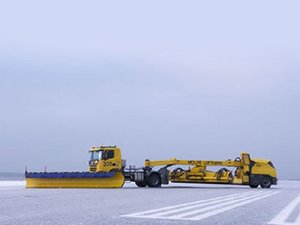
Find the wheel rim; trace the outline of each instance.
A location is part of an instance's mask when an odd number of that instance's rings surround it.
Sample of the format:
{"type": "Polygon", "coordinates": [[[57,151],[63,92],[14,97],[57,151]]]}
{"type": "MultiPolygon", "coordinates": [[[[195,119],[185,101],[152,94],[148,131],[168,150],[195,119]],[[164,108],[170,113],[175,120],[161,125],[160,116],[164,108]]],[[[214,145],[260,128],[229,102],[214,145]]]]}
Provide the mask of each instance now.
{"type": "Polygon", "coordinates": [[[158,176],[153,176],[152,175],[151,180],[152,185],[157,185],[159,182],[158,178],[156,177],[158,176]]]}

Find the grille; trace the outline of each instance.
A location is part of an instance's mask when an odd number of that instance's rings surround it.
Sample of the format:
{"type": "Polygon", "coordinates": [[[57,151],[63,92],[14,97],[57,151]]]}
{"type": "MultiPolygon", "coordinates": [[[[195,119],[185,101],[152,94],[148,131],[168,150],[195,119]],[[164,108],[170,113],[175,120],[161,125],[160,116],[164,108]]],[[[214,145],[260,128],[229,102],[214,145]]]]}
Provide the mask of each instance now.
{"type": "Polygon", "coordinates": [[[90,168],[90,172],[96,172],[96,166],[94,165],[92,166],[91,164],[90,168]]]}

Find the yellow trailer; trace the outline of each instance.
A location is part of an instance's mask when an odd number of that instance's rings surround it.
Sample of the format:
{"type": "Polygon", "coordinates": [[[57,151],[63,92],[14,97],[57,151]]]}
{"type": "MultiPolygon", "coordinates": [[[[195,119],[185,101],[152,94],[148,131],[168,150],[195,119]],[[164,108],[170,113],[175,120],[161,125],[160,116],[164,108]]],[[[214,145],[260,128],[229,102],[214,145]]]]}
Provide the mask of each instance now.
{"type": "Polygon", "coordinates": [[[145,160],[145,167],[154,168],[152,167],[163,166],[159,171],[163,185],[169,182],[188,183],[200,183],[223,184],[229,184],[248,185],[252,188],[257,188],[259,185],[263,188],[270,188],[272,184],[277,184],[277,177],[276,170],[270,160],[258,159],[251,159],[249,153],[241,153],[240,156],[231,161],[231,159],[222,161],[210,160],[177,160],[176,158],[168,160],[158,161],[145,160]],[[183,169],[179,166],[171,171],[167,168],[175,165],[180,165],[189,166],[189,169],[183,169]],[[215,171],[208,170],[208,167],[218,167],[219,169],[215,171]],[[234,171],[229,169],[234,168],[234,171]]]}

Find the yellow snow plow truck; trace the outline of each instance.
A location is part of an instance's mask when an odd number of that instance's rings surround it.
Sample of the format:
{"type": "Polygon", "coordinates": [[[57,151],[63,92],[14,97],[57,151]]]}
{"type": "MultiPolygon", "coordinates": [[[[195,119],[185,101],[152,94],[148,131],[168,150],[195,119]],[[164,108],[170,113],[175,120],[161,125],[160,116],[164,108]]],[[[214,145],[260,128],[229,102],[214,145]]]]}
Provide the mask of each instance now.
{"type": "Polygon", "coordinates": [[[139,168],[132,166],[126,169],[126,161],[122,160],[120,147],[112,146],[101,146],[99,147],[92,147],[90,150],[91,157],[89,163],[89,171],[85,172],[25,172],[26,184],[26,188],[121,188],[125,181],[135,182],[138,187],[161,187],[162,184],[166,185],[170,182],[187,183],[203,183],[218,184],[247,185],[253,188],[261,187],[262,188],[269,188],[273,185],[277,185],[277,176],[275,168],[270,160],[260,159],[252,159],[248,153],[241,153],[240,156],[231,161],[231,159],[222,161],[210,160],[179,160],[175,158],[168,160],[152,160],[146,159],[143,167],[139,168]],[[160,168],[155,171],[155,166],[160,168]],[[218,168],[212,171],[212,167],[218,168]],[[187,168],[178,167],[179,165],[187,168]],[[174,165],[176,168],[171,170],[174,165]]]}

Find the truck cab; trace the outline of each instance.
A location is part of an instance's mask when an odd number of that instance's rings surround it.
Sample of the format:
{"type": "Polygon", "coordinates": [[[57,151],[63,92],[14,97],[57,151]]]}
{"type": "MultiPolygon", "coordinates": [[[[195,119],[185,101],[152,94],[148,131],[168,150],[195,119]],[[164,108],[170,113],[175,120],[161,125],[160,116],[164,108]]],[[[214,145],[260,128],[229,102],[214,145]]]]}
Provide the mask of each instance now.
{"type": "Polygon", "coordinates": [[[121,171],[122,169],[122,165],[121,152],[120,148],[119,148],[115,146],[102,146],[98,147],[94,146],[89,150],[91,157],[89,163],[89,171],[92,172],[97,172],[101,171],[102,172],[121,171]]]}

